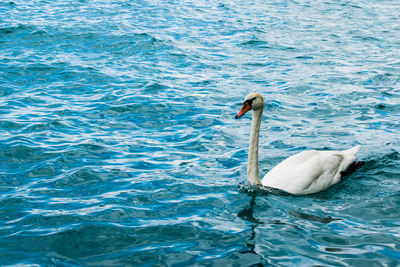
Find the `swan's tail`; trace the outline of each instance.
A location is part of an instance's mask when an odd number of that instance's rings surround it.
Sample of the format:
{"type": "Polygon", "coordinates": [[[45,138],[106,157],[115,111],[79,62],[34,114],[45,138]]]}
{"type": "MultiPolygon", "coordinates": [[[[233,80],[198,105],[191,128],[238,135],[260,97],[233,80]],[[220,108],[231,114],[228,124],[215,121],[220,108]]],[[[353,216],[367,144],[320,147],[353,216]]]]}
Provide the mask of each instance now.
{"type": "Polygon", "coordinates": [[[357,160],[356,156],[360,149],[360,145],[358,145],[346,150],[342,151],[342,152],[344,156],[343,168],[341,172],[342,176],[351,174],[352,173],[364,165],[364,161],[357,161],[357,160]]]}
{"type": "Polygon", "coordinates": [[[343,154],[348,157],[356,157],[356,156],[360,149],[360,145],[356,145],[358,146],[355,146],[347,150],[342,151],[343,154]]]}

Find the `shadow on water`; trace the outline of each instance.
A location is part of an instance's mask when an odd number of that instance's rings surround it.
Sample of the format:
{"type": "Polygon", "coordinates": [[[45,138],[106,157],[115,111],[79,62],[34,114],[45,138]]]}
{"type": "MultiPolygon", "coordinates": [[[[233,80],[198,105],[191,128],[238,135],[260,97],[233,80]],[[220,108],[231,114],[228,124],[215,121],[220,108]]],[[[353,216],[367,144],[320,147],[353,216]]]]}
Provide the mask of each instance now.
{"type": "Polygon", "coordinates": [[[329,216],[323,217],[314,215],[292,210],[288,213],[292,215],[292,216],[310,221],[317,222],[325,224],[328,224],[334,221],[342,220],[340,218],[336,218],[329,216]]]}
{"type": "MultiPolygon", "coordinates": [[[[255,242],[256,228],[260,225],[267,224],[282,225],[286,225],[294,228],[301,231],[306,231],[295,224],[288,223],[277,219],[266,221],[259,219],[254,216],[254,210],[256,205],[256,201],[257,197],[267,197],[270,195],[289,196],[293,196],[293,195],[281,190],[273,188],[266,187],[259,185],[255,186],[247,183],[240,183],[239,186],[239,191],[247,194],[250,196],[250,200],[249,205],[238,212],[237,216],[243,220],[251,223],[251,233],[249,238],[246,242],[247,249],[240,251],[241,254],[251,253],[259,256],[263,258],[263,255],[258,254],[255,250],[255,242]]],[[[292,210],[288,210],[288,212],[291,216],[310,221],[319,223],[328,224],[334,221],[341,220],[340,218],[334,218],[330,216],[320,216],[309,214],[303,212],[292,210]]],[[[264,266],[260,263],[253,266],[264,266]]]]}

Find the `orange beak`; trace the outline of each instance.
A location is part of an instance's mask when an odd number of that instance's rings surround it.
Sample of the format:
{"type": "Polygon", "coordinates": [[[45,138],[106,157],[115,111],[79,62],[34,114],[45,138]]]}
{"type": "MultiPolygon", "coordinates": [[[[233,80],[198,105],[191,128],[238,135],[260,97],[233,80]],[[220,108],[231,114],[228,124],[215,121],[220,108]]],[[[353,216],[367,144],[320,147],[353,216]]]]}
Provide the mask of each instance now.
{"type": "Polygon", "coordinates": [[[247,101],[246,100],[243,104],[243,105],[240,111],[236,114],[235,119],[237,119],[241,117],[251,109],[251,106],[249,102],[247,101]]]}

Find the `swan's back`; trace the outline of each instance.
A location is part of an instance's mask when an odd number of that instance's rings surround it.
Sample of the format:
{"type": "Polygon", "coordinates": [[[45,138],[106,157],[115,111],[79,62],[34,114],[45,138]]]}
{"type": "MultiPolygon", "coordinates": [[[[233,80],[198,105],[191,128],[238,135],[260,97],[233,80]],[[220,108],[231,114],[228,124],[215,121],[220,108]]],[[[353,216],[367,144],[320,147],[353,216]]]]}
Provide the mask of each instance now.
{"type": "Polygon", "coordinates": [[[348,150],[340,151],[322,151],[310,150],[301,152],[286,159],[273,168],[270,172],[267,173],[261,183],[265,186],[276,188],[289,192],[289,193],[301,195],[314,193],[322,191],[339,182],[341,178],[341,173],[347,169],[350,165],[356,161],[356,156],[361,146],[356,146],[348,150]]]}

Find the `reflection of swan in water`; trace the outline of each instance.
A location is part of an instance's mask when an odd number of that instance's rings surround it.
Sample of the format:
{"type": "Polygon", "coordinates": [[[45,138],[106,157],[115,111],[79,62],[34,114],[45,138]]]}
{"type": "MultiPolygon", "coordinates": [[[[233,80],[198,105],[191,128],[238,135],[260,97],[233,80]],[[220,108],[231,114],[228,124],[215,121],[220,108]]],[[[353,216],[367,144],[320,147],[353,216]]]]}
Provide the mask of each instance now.
{"type": "MultiPolygon", "coordinates": [[[[266,221],[265,222],[259,219],[254,216],[254,208],[256,204],[257,192],[253,192],[249,193],[250,197],[251,197],[249,206],[244,208],[239,212],[237,216],[243,220],[251,223],[251,233],[250,238],[246,241],[247,250],[240,251],[241,254],[249,253],[258,255],[262,257],[262,256],[258,254],[255,250],[255,230],[258,225],[266,224],[285,225],[290,226],[296,229],[301,231],[305,231],[300,227],[294,224],[285,222],[277,219],[266,221]]],[[[299,211],[289,210],[288,213],[293,216],[302,219],[310,221],[328,224],[334,221],[341,220],[340,218],[334,218],[330,216],[320,216],[309,214],[299,211]]],[[[265,190],[264,192],[260,192],[265,196],[267,194],[265,190]]]]}
{"type": "Polygon", "coordinates": [[[316,193],[322,191],[339,182],[344,172],[350,168],[355,169],[361,167],[363,163],[356,163],[356,156],[361,146],[356,146],[347,150],[341,151],[322,151],[310,150],[301,152],[286,159],[269,171],[264,177],[262,181],[259,176],[258,156],[259,134],[264,104],[263,97],[258,93],[252,93],[246,96],[242,108],[235,117],[237,119],[241,117],[250,110],[252,110],[252,123],[250,137],[247,172],[247,177],[249,182],[254,185],[261,185],[283,190],[292,194],[301,195],[316,193]]]}
{"type": "Polygon", "coordinates": [[[253,239],[254,241],[255,235],[255,229],[259,224],[263,224],[263,222],[258,220],[254,217],[253,212],[255,204],[255,200],[256,196],[252,195],[250,202],[250,206],[243,209],[238,213],[238,217],[244,220],[252,223],[251,228],[251,235],[249,239],[247,240],[246,245],[248,249],[240,251],[240,253],[250,253],[259,255],[255,252],[255,245],[253,239]]]}

